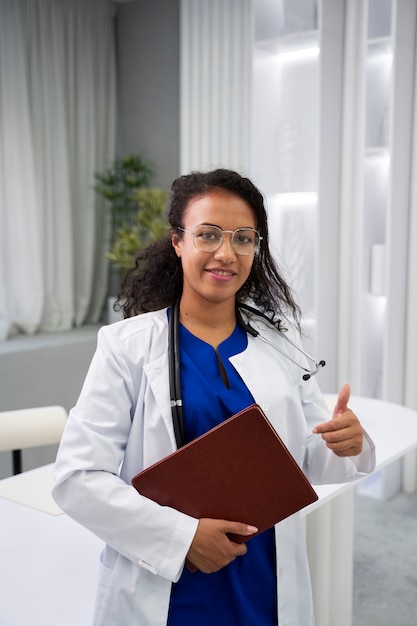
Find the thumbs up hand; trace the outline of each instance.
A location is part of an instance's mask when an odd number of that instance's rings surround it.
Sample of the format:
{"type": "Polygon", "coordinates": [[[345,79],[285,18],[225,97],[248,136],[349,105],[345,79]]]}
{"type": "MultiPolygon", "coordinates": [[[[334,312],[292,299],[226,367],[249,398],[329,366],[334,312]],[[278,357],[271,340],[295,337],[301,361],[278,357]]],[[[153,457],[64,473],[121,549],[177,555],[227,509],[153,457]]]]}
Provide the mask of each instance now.
{"type": "Polygon", "coordinates": [[[321,434],[328,448],[332,450],[338,457],[354,456],[358,454],[362,451],[363,439],[363,433],[361,425],[357,417],[347,406],[350,398],[350,385],[344,384],[341,389],[338,396],[331,420],[318,425],[313,429],[313,433],[317,434],[321,434]]]}

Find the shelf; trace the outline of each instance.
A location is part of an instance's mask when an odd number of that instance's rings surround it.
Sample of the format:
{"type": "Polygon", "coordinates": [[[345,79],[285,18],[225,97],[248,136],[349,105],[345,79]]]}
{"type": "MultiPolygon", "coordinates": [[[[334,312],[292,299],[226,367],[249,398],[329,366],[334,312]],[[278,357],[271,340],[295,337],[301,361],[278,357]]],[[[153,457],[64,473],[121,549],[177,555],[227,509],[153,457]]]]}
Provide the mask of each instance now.
{"type": "Polygon", "coordinates": [[[367,44],[368,62],[373,60],[377,57],[382,56],[393,56],[392,40],[391,36],[377,38],[368,39],[367,44]]]}
{"type": "Polygon", "coordinates": [[[388,146],[384,145],[385,146],[379,146],[369,147],[365,148],[365,159],[374,160],[380,160],[385,163],[390,160],[390,152],[388,146]]]}
{"type": "Polygon", "coordinates": [[[318,18],[318,6],[319,0],[305,0],[294,2],[294,0],[281,0],[278,2],[275,0],[253,0],[254,16],[254,21],[255,25],[254,32],[256,43],[267,41],[274,41],[279,38],[296,38],[304,33],[317,30],[318,18]]]}
{"type": "Polygon", "coordinates": [[[298,53],[301,51],[309,51],[318,49],[319,41],[319,36],[318,31],[310,31],[308,32],[298,33],[261,41],[255,43],[255,52],[259,52],[260,54],[277,56],[285,54],[298,53]]]}

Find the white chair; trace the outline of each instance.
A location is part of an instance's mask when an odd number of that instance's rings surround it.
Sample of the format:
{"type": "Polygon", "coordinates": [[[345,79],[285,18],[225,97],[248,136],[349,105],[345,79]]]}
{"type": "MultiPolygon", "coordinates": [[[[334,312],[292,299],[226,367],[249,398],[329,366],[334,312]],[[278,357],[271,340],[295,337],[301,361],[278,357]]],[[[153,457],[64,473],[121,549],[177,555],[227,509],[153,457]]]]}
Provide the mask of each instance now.
{"type": "Polygon", "coordinates": [[[21,472],[21,449],[30,448],[46,445],[59,444],[67,418],[67,412],[62,406],[46,406],[41,407],[4,411],[0,411],[0,451],[12,451],[13,455],[13,474],[17,474],[21,472]]]}

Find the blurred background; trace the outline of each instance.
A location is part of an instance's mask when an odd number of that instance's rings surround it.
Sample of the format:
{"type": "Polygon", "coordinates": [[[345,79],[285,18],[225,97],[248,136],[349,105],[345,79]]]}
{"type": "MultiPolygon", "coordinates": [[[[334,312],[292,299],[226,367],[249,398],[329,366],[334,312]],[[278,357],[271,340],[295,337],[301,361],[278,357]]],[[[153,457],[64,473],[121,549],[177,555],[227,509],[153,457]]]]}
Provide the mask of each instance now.
{"type": "MultiPolygon", "coordinates": [[[[115,160],[139,154],[152,170],[147,184],[167,191],[175,176],[193,170],[227,166],[251,177],[265,195],[269,217],[271,246],[280,268],[290,282],[303,311],[306,347],[328,363],[320,375],[321,389],[332,394],[346,381],[355,395],[379,398],[417,409],[417,249],[415,93],[417,5],[414,0],[134,0],[114,2],[102,0],[0,0],[0,411],[56,403],[69,410],[76,400],[94,349],[98,327],[110,320],[106,301],[116,293],[119,276],[107,257],[112,241],[108,199],[95,190],[97,172],[107,172],[115,160]]],[[[394,481],[407,481],[415,490],[416,464],[409,456],[406,469],[398,462],[394,481]]],[[[0,453],[0,472],[8,472],[8,454],[0,453]]]]}

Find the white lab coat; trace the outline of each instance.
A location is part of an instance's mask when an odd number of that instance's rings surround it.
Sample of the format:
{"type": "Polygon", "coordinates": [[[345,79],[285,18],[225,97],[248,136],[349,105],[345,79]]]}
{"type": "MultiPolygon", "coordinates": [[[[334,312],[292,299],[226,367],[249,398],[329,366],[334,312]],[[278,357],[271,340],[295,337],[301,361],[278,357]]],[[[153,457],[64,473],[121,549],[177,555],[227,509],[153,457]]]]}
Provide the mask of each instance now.
{"type": "MultiPolygon", "coordinates": [[[[130,484],[131,478],[138,472],[174,451],[176,447],[170,408],[168,364],[168,327],[166,309],[127,319],[99,329],[97,348],[76,406],[70,413],[57,456],[53,497],[64,511],[105,541],[101,560],[94,626],[162,626],[166,624],[172,582],[179,579],[198,521],[167,507],[162,507],[138,494],[130,484]]],[[[329,410],[319,391],[315,377],[304,383],[301,370],[271,347],[249,335],[247,350],[230,358],[256,401],[263,409],[281,437],[313,483],[343,482],[372,471],[375,462],[372,442],[366,438],[362,454],[354,458],[339,458],[327,449],[320,436],[310,434],[313,424],[329,419],[329,410]]],[[[276,526],[279,625],[306,626],[314,624],[307,557],[300,517],[297,513],[276,526]]],[[[289,346],[275,330],[263,330],[288,351],[289,346]]]]}

